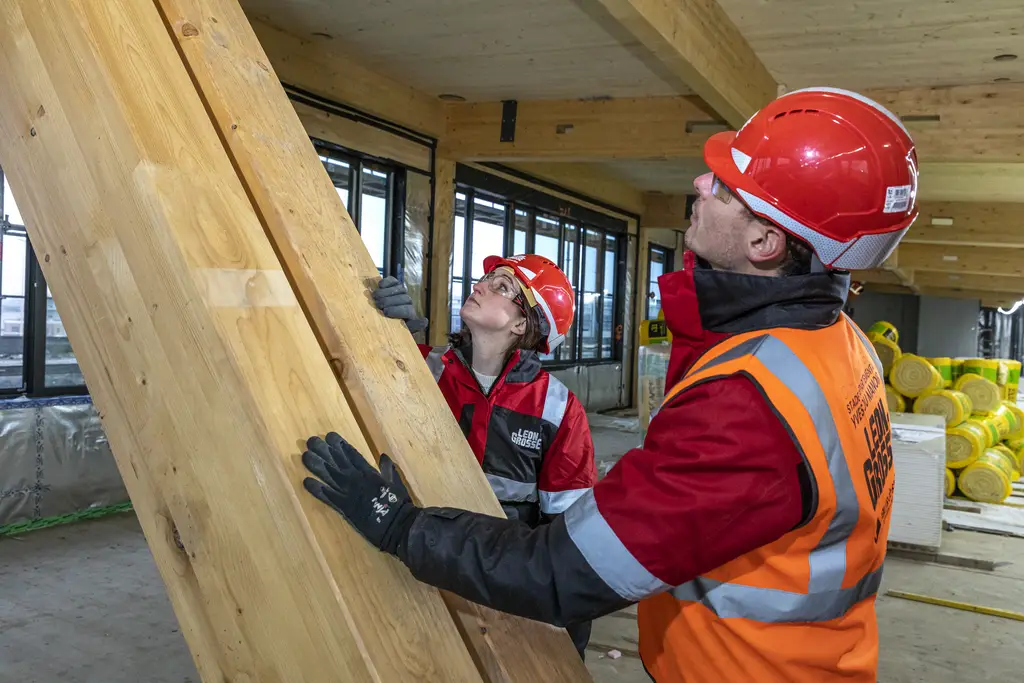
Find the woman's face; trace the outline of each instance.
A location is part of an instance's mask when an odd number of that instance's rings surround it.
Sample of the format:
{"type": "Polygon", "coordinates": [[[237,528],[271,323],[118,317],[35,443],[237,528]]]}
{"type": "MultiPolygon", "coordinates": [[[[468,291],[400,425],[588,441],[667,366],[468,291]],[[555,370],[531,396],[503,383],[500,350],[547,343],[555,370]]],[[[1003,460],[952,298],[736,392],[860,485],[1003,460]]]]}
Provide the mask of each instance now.
{"type": "Polygon", "coordinates": [[[521,290],[511,270],[506,267],[500,267],[487,275],[484,279],[473,285],[472,292],[463,305],[460,312],[463,321],[473,333],[498,333],[506,330],[513,337],[525,333],[525,315],[519,303],[514,299],[521,294],[521,290]]]}

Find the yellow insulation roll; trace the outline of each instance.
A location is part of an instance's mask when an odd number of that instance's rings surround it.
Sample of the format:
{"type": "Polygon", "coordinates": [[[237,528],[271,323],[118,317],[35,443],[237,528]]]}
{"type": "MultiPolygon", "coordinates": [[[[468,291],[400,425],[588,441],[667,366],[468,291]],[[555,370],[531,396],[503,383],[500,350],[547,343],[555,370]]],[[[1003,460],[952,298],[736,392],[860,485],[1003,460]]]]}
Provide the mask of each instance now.
{"type": "Polygon", "coordinates": [[[973,374],[981,376],[998,385],[998,379],[1000,362],[998,360],[977,358],[965,359],[963,366],[963,374],[973,374]]]}
{"type": "Polygon", "coordinates": [[[1024,409],[1020,408],[1015,402],[1004,400],[1002,403],[1002,408],[1015,417],[1017,422],[1016,430],[1011,422],[1010,432],[1005,439],[1010,440],[1024,438],[1024,409]]]}
{"type": "Polygon", "coordinates": [[[1005,414],[997,413],[991,413],[986,415],[979,415],[975,414],[973,419],[975,419],[997,435],[993,443],[988,444],[990,448],[1010,435],[1010,422],[1005,414]]]}
{"type": "Polygon", "coordinates": [[[992,436],[985,426],[974,420],[967,420],[959,425],[947,428],[946,451],[946,466],[953,469],[963,468],[978,458],[986,448],[995,443],[995,441],[989,442],[992,436]]]}
{"type": "Polygon", "coordinates": [[[883,376],[888,377],[895,362],[901,358],[902,354],[900,348],[896,343],[881,335],[877,334],[872,334],[867,337],[872,344],[883,366],[883,376]]]}
{"type": "Polygon", "coordinates": [[[911,354],[903,354],[893,365],[890,377],[892,386],[905,396],[916,398],[929,391],[939,390],[943,388],[943,379],[937,370],[924,358],[911,354]]]}
{"type": "Polygon", "coordinates": [[[1005,444],[1001,443],[992,448],[1002,453],[1009,459],[1013,471],[1011,481],[1017,481],[1021,476],[1021,464],[1018,460],[1017,455],[1009,448],[1005,444]]]}
{"type": "Polygon", "coordinates": [[[953,427],[965,421],[971,415],[971,406],[970,399],[961,392],[948,390],[935,390],[926,392],[916,399],[913,406],[913,413],[938,415],[944,417],[947,427],[953,427]]]}
{"type": "Polygon", "coordinates": [[[898,329],[892,324],[886,321],[877,321],[868,328],[867,335],[878,335],[887,339],[896,344],[900,343],[898,329]]]}
{"type": "Polygon", "coordinates": [[[1008,443],[1004,442],[1005,443],[1000,445],[1007,450],[1011,455],[1014,461],[1017,474],[1015,481],[1021,478],[1022,473],[1024,473],[1024,449],[1019,448],[1015,448],[1008,443]]]}
{"type": "Polygon", "coordinates": [[[1004,387],[1004,400],[1017,404],[1017,395],[1022,365],[1020,361],[1012,360],[1003,361],[1007,368],[1007,380],[1004,387]]]}
{"type": "Polygon", "coordinates": [[[1016,410],[1012,409],[1004,400],[993,414],[994,416],[1003,418],[1007,424],[1006,433],[1002,435],[1002,439],[1007,439],[1019,437],[1021,431],[1024,426],[1021,422],[1021,414],[1016,410]]]}
{"type": "Polygon", "coordinates": [[[956,390],[963,392],[971,399],[974,413],[991,413],[997,410],[1001,404],[1002,398],[1002,392],[996,383],[974,373],[966,373],[957,380],[954,386],[956,390]]]}
{"type": "Polygon", "coordinates": [[[947,498],[952,495],[955,489],[956,485],[956,479],[952,471],[949,468],[945,468],[945,494],[947,498]]]}
{"type": "Polygon", "coordinates": [[[958,478],[958,486],[965,496],[972,500],[988,503],[1001,503],[1011,495],[1014,470],[1012,459],[999,450],[991,448],[985,450],[976,460],[962,470],[958,478]]]}
{"type": "Polygon", "coordinates": [[[890,413],[899,412],[906,412],[906,402],[903,396],[890,385],[885,385],[888,408],[890,413]]]}
{"type": "Polygon", "coordinates": [[[944,387],[951,387],[953,383],[953,370],[952,359],[947,357],[941,357],[939,358],[928,358],[929,362],[938,370],[944,381],[944,387]]]}

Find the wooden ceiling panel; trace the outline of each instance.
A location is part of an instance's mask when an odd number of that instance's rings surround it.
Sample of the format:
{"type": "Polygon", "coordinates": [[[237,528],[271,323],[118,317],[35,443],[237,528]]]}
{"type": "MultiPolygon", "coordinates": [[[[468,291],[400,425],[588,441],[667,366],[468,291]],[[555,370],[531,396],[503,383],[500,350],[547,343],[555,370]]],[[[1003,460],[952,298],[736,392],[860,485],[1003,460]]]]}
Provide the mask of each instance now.
{"type": "Polygon", "coordinates": [[[900,244],[928,244],[978,246],[1003,248],[1024,249],[1024,204],[972,202],[923,202],[920,206],[920,216],[900,244]]]}
{"type": "Polygon", "coordinates": [[[1024,3],[1015,0],[775,0],[717,0],[776,79],[790,89],[815,85],[826,85],[856,89],[986,83],[1001,78],[1024,82],[1020,61],[994,62],[996,54],[1017,54],[1024,58],[1024,3]]]}
{"type": "Polygon", "coordinates": [[[645,192],[658,192],[666,194],[682,195],[694,193],[693,182],[696,177],[709,171],[701,157],[691,157],[664,161],[650,160],[617,160],[594,165],[599,166],[620,178],[625,182],[645,192]]]}
{"type": "Polygon", "coordinates": [[[353,0],[240,0],[248,16],[261,19],[300,38],[327,41],[371,68],[433,95],[457,94],[471,101],[511,99],[557,99],[667,95],[681,94],[677,84],[669,84],[648,67],[639,44],[623,44],[572,0],[522,0],[495,2],[488,0],[448,0],[436,4],[419,0],[391,0],[387,2],[357,2],[353,0]]]}

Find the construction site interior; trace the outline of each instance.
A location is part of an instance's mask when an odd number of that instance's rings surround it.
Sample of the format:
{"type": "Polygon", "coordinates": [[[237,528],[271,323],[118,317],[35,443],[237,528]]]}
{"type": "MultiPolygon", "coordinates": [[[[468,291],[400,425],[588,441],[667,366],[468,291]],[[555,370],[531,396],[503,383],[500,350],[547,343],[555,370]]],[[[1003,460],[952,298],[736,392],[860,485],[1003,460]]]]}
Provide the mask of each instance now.
{"type": "MultiPolygon", "coordinates": [[[[541,359],[585,407],[601,477],[641,441],[663,395],[670,345],[662,320],[658,277],[681,268],[703,147],[710,135],[739,128],[757,110],[784,92],[819,86],[854,90],[890,108],[914,136],[920,167],[920,216],[880,269],[854,272],[846,311],[869,337],[886,367],[897,491],[878,610],[880,681],[887,683],[1019,680],[1024,639],[1024,411],[1017,407],[1021,361],[1024,360],[1024,3],[1019,0],[0,0],[0,681],[13,683],[198,683],[212,681],[466,680],[453,672],[472,667],[441,648],[463,643],[445,605],[394,564],[363,601],[378,560],[362,547],[350,563],[353,541],[330,514],[306,499],[296,470],[268,465],[301,437],[339,424],[365,436],[364,449],[433,454],[410,476],[436,500],[497,509],[408,335],[367,303],[373,278],[393,276],[404,283],[429,326],[413,336],[418,344],[444,345],[461,327],[459,309],[484,274],[483,257],[543,254],[564,269],[577,293],[576,317],[565,344],[541,359]],[[399,638],[421,639],[430,664],[403,661],[364,643],[372,612],[399,638]],[[364,672],[315,679],[302,660],[319,658],[322,672],[350,660],[369,661],[364,672]],[[245,263],[246,283],[222,276],[225,259],[245,263]],[[315,622],[324,639],[289,652],[315,622]],[[1005,490],[995,498],[973,478],[998,477],[1005,490]],[[198,284],[179,265],[207,264],[198,284]],[[236,489],[228,477],[245,469],[254,479],[236,489]],[[273,577],[300,577],[288,589],[274,587],[273,577]],[[278,309],[280,319],[245,317],[278,309]],[[1005,457],[1007,472],[983,463],[1005,457]]],[[[638,653],[636,606],[596,620],[584,663],[597,683],[648,681],[638,653]]],[[[523,641],[522,658],[548,672],[537,631],[523,641]]],[[[578,675],[517,674],[488,680],[582,680],[578,675]]]]}

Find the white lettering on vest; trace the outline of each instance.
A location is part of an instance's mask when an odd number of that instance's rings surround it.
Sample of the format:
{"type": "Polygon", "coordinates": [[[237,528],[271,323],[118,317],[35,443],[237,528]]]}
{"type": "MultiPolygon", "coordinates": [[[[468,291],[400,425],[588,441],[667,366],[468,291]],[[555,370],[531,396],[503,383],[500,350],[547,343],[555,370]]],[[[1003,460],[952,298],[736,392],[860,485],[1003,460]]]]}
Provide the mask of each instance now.
{"type": "Polygon", "coordinates": [[[520,429],[511,434],[511,440],[516,445],[526,449],[539,451],[541,447],[541,437],[540,433],[524,429],[520,429]]]}

